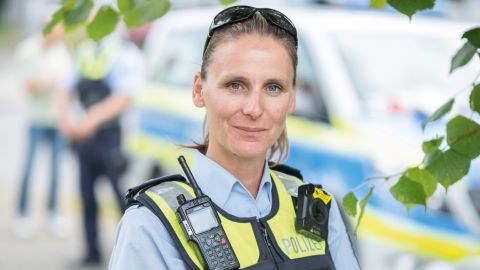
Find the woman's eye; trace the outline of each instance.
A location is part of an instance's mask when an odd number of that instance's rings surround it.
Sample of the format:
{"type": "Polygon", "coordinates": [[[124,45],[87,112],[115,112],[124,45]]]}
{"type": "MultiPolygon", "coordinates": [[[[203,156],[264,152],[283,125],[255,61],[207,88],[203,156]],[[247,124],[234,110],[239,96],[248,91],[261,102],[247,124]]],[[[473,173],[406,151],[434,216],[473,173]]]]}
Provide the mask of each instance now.
{"type": "Polygon", "coordinates": [[[271,93],[277,93],[281,92],[281,87],[277,85],[268,85],[267,87],[267,91],[271,93]]]}
{"type": "Polygon", "coordinates": [[[232,82],[234,83],[230,83],[226,86],[230,89],[234,91],[238,91],[241,90],[241,85],[238,83],[232,82]]]}

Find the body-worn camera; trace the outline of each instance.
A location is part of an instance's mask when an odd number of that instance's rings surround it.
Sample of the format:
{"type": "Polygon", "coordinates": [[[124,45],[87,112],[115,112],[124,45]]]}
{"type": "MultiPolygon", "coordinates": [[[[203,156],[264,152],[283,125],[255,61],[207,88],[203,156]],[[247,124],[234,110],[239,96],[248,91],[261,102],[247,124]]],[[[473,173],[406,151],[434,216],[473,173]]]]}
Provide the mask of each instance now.
{"type": "Polygon", "coordinates": [[[295,227],[297,232],[308,237],[318,241],[327,240],[329,205],[332,197],[326,193],[320,188],[312,184],[305,184],[298,187],[298,193],[296,214],[295,227]]]}
{"type": "Polygon", "coordinates": [[[197,197],[186,202],[185,196],[181,194],[176,197],[179,204],[176,214],[182,228],[189,241],[193,241],[197,246],[204,260],[206,269],[217,270],[223,270],[238,269],[240,266],[237,258],[225,233],[218,215],[210,198],[202,193],[189,169],[182,155],[178,159],[197,197]]]}

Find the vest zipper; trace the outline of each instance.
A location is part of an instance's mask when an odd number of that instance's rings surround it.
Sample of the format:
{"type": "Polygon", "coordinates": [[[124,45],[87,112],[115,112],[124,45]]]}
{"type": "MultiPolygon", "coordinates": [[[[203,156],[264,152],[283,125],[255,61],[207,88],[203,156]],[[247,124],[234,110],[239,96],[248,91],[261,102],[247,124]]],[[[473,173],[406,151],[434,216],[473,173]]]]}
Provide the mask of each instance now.
{"type": "Polygon", "coordinates": [[[272,244],[271,243],[270,237],[267,230],[266,225],[261,221],[257,222],[260,224],[261,230],[264,237],[264,240],[268,251],[275,264],[276,269],[279,269],[277,261],[271,249],[273,248],[272,244]]]}
{"type": "Polygon", "coordinates": [[[267,228],[262,228],[262,230],[265,242],[268,248],[270,249],[271,245],[270,242],[268,238],[268,233],[266,229],[267,228]]]}

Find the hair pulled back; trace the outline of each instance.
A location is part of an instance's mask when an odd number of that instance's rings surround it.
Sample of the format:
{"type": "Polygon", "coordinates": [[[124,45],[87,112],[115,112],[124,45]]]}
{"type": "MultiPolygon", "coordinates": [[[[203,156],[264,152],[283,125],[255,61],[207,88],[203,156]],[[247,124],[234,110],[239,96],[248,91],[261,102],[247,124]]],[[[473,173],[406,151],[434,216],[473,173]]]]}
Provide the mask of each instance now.
{"type": "MultiPolygon", "coordinates": [[[[271,37],[277,40],[283,44],[291,60],[294,72],[293,83],[295,86],[296,78],[296,69],[298,60],[296,43],[294,38],[286,31],[270,23],[257,11],[250,19],[232,24],[224,26],[214,31],[209,43],[205,50],[202,58],[201,73],[201,77],[204,81],[208,76],[207,71],[208,66],[212,60],[216,48],[223,43],[227,41],[234,40],[246,35],[254,34],[271,37]]],[[[288,139],[286,130],[284,129],[274,145],[270,148],[269,155],[269,161],[276,156],[275,164],[279,163],[287,157],[288,153],[288,139]]],[[[191,147],[206,153],[209,142],[208,128],[205,121],[203,126],[204,138],[203,143],[196,143],[191,147]]]]}

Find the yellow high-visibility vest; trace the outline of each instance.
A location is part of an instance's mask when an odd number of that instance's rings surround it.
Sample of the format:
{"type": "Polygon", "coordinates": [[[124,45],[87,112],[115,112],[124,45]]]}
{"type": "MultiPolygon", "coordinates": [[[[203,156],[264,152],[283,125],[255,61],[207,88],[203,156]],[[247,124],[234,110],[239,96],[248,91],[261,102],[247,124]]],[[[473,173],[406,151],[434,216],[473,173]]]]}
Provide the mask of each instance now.
{"type": "MultiPolygon", "coordinates": [[[[272,180],[272,208],[270,213],[266,216],[257,220],[257,217],[247,218],[236,217],[215,206],[223,228],[232,246],[234,252],[240,264],[240,269],[259,269],[331,270],[335,269],[326,240],[317,241],[296,232],[294,223],[296,215],[292,197],[303,182],[296,177],[276,171],[270,170],[272,180]]],[[[135,199],[154,212],[162,222],[179,248],[179,252],[189,269],[205,269],[203,259],[194,243],[188,241],[175,214],[178,207],[177,196],[183,194],[188,201],[196,196],[191,187],[180,180],[164,182],[144,190],[135,199]]],[[[331,201],[327,205],[330,210],[331,201]]]]}
{"type": "Polygon", "coordinates": [[[113,39],[109,39],[99,43],[89,40],[82,41],[78,46],[77,51],[77,66],[78,70],[83,77],[92,80],[98,80],[103,78],[107,76],[111,69],[115,55],[120,47],[120,43],[113,39]]]}

